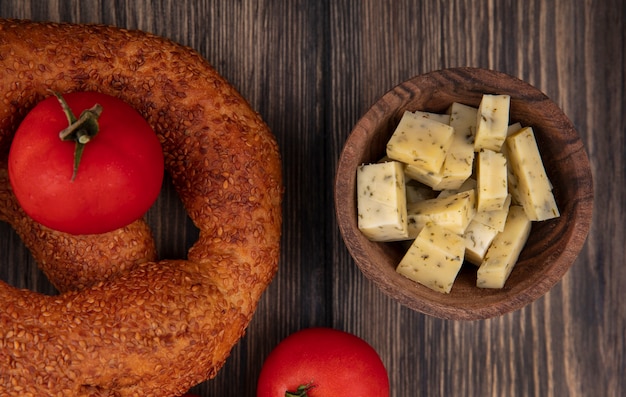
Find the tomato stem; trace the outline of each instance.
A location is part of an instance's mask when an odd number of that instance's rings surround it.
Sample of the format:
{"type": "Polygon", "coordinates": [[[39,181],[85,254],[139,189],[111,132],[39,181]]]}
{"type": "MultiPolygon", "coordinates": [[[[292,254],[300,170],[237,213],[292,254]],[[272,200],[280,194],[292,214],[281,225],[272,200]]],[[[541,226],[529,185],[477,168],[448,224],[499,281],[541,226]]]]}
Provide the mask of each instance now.
{"type": "Polygon", "coordinates": [[[60,139],[64,141],[72,140],[75,142],[74,161],[73,165],[72,182],[76,177],[80,162],[85,146],[99,131],[98,119],[102,113],[103,109],[101,105],[95,104],[92,108],[84,110],[77,119],[61,94],[53,92],[61,105],[69,123],[69,126],[62,130],[59,134],[60,139]]]}
{"type": "Polygon", "coordinates": [[[301,385],[295,390],[297,391],[286,391],[285,396],[286,397],[307,397],[309,393],[306,393],[315,387],[315,386],[312,382],[310,383],[305,385],[301,385]]]}

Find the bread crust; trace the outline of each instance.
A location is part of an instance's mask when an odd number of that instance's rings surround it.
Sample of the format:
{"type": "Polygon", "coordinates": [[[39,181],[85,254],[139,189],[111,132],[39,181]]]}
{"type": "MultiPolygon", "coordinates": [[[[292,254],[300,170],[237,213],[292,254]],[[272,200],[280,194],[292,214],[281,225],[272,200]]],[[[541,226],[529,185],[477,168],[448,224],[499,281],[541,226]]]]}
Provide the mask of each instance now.
{"type": "Polygon", "coordinates": [[[63,93],[75,91],[98,91],[121,98],[138,110],[154,128],[163,146],[166,168],[190,217],[199,230],[199,238],[184,259],[154,261],[154,243],[142,221],[106,235],[72,237],[51,231],[27,219],[15,203],[6,179],[6,170],[0,173],[0,217],[13,225],[46,273],[63,293],[55,297],[15,288],[0,280],[0,395],[125,396],[174,396],[215,375],[236,343],[242,337],[261,296],[277,271],[281,225],[282,177],[279,150],[273,134],[240,94],[194,50],[145,32],[124,30],[110,26],[42,23],[20,20],[0,20],[0,148],[4,162],[14,131],[27,112],[52,90],[63,93]],[[115,247],[115,258],[101,256],[108,246],[115,247]],[[99,248],[76,254],[76,246],[99,248]]]}

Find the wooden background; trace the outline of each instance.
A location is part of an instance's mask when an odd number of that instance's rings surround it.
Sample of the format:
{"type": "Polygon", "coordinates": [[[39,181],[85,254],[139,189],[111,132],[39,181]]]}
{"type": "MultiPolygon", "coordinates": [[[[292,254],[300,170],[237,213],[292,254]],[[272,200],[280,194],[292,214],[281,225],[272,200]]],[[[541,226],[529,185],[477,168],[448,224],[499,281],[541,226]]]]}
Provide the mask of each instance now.
{"type": "MultiPolygon", "coordinates": [[[[322,0],[308,1],[186,0],[70,1],[0,0],[0,16],[86,23],[104,23],[156,33],[197,49],[253,104],[275,133],[281,146],[285,172],[284,233],[280,272],[264,296],[246,337],[233,349],[232,356],[215,379],[193,389],[204,396],[254,396],[257,377],[264,358],[279,341],[296,330],[311,326],[333,326],[359,335],[374,346],[388,368],[393,397],[422,396],[620,396],[626,394],[626,271],[624,258],[626,238],[626,97],[626,3],[622,0],[436,1],[322,0]],[[336,224],[332,199],[334,172],[342,145],[356,121],[378,97],[398,83],[420,73],[453,66],[487,67],[509,73],[537,86],[561,106],[581,134],[590,157],[596,194],[593,223],[585,248],[564,279],[545,296],[520,311],[487,321],[459,322],[436,319],[411,311],[390,300],[361,275],[345,248],[336,224]]],[[[196,236],[174,194],[167,188],[149,215],[163,257],[182,257],[196,236]]],[[[54,293],[10,228],[2,226],[0,277],[14,285],[54,293]]]]}

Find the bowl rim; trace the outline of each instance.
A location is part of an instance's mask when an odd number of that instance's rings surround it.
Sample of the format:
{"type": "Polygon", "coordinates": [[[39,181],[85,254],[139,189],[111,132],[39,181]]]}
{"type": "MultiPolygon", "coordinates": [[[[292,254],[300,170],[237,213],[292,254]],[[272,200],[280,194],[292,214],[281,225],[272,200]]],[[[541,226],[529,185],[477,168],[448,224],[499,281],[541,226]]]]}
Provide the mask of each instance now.
{"type": "MultiPolygon", "coordinates": [[[[469,67],[461,67],[436,70],[415,76],[395,86],[376,101],[356,123],[345,142],[336,169],[334,189],[335,214],[343,241],[354,261],[366,277],[387,295],[410,309],[439,318],[465,320],[477,320],[495,317],[520,309],[546,294],[567,272],[584,246],[591,225],[593,205],[593,184],[590,163],[580,136],[571,122],[559,107],[537,88],[513,76],[494,70],[469,67]],[[365,244],[381,246],[386,243],[374,243],[366,239],[356,226],[356,169],[360,156],[354,145],[356,141],[369,140],[374,133],[368,126],[376,125],[390,118],[389,114],[400,110],[418,96],[437,94],[439,89],[446,90],[443,84],[451,81],[461,84],[469,83],[469,90],[507,94],[512,94],[512,101],[532,99],[542,106],[547,106],[556,118],[554,122],[562,136],[572,146],[569,155],[577,166],[573,170],[579,185],[575,197],[569,199],[573,201],[571,225],[564,236],[566,244],[549,258],[553,262],[545,271],[545,277],[540,278],[533,284],[489,306],[458,307],[445,303],[445,299],[437,300],[418,300],[412,289],[408,291],[398,290],[388,284],[380,269],[365,252],[365,244]],[[515,98],[515,91],[524,91],[532,97],[515,98]],[[429,93],[420,92],[420,85],[434,89],[429,93]],[[489,84],[477,80],[476,76],[489,79],[489,84]]],[[[426,288],[406,278],[418,289],[426,288]]],[[[405,278],[398,273],[398,280],[405,278]]]]}

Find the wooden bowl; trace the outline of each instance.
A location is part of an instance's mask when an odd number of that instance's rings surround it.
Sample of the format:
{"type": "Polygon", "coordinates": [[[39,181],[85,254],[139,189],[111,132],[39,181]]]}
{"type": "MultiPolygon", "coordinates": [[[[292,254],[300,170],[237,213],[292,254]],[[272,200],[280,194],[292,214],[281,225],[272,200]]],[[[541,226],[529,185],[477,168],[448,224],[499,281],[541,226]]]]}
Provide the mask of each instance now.
{"type": "Polygon", "coordinates": [[[589,230],[592,216],[593,190],[590,166],[582,141],[571,122],[554,102],[536,88],[518,79],[496,71],[471,68],[456,68],[437,71],[415,77],[395,87],[374,104],[358,122],[346,142],[339,161],[335,183],[335,202],[338,224],[347,248],[364,275],[371,280],[385,293],[411,309],[440,318],[470,320],[490,318],[519,309],[547,293],[566,273],[581,250],[589,230]],[[368,240],[358,229],[355,191],[357,166],[379,160],[385,153],[386,143],[405,110],[419,110],[442,113],[455,101],[477,107],[484,93],[495,94],[507,94],[511,96],[510,121],[533,127],[547,173],[554,187],[554,195],[561,213],[559,218],[541,222],[534,222],[529,239],[503,289],[483,289],[476,287],[476,266],[464,264],[449,294],[434,291],[402,276],[394,270],[405,253],[406,243],[379,243],[368,240]]]}

